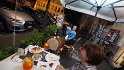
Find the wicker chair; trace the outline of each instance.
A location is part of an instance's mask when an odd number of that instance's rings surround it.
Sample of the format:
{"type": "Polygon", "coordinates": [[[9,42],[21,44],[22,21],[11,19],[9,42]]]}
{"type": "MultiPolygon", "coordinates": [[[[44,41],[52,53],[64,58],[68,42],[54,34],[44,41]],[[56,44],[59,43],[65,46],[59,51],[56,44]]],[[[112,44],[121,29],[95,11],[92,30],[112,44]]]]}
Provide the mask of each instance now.
{"type": "Polygon", "coordinates": [[[65,46],[66,48],[65,49],[63,48],[62,50],[67,50],[68,53],[71,60],[73,53],[74,50],[81,38],[78,38],[75,43],[75,44],[70,46],[66,45],[65,46]]]}
{"type": "Polygon", "coordinates": [[[63,47],[65,43],[65,40],[64,39],[60,37],[58,38],[55,36],[51,36],[47,38],[45,42],[46,43],[48,43],[50,47],[49,48],[49,49],[57,52],[57,53],[61,52],[62,45],[63,47]]]}

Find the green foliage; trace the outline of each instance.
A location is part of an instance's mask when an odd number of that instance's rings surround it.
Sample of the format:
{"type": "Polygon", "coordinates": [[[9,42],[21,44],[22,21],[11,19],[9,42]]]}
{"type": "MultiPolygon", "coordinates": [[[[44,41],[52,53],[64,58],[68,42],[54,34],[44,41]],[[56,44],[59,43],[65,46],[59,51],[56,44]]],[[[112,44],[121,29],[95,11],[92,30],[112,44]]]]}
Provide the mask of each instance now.
{"type": "Polygon", "coordinates": [[[48,25],[45,29],[44,31],[46,36],[47,35],[50,36],[50,35],[54,35],[57,30],[57,26],[55,25],[48,25]]]}
{"type": "Polygon", "coordinates": [[[28,45],[30,43],[30,39],[23,39],[25,40],[21,40],[19,44],[23,44],[28,45]]]}
{"type": "Polygon", "coordinates": [[[1,51],[0,52],[0,60],[2,60],[7,57],[9,56],[9,54],[5,52],[1,51]]]}
{"type": "MultiPolygon", "coordinates": [[[[52,25],[49,25],[46,27],[45,28],[42,32],[35,33],[31,38],[26,39],[22,40],[18,43],[15,45],[18,46],[22,44],[29,45],[34,45],[43,44],[43,43],[48,36],[50,36],[54,35],[57,30],[57,26],[54,24],[50,24],[52,25]]],[[[11,55],[15,53],[16,51],[17,53],[17,48],[19,47],[15,47],[11,46],[12,47],[9,47],[5,49],[0,51],[0,60],[2,60],[11,55]]]]}
{"type": "Polygon", "coordinates": [[[36,33],[31,39],[29,45],[35,45],[43,42],[44,38],[45,37],[43,33],[36,33]]]}
{"type": "Polygon", "coordinates": [[[29,39],[21,40],[21,41],[20,45],[21,44],[31,45],[42,44],[47,37],[50,36],[54,35],[57,30],[57,26],[54,24],[50,24],[52,25],[48,25],[47,28],[46,26],[42,32],[36,33],[29,39]]]}
{"type": "Polygon", "coordinates": [[[17,51],[17,48],[12,46],[9,47],[5,49],[0,51],[0,60],[1,60],[11,55],[17,51]]]}

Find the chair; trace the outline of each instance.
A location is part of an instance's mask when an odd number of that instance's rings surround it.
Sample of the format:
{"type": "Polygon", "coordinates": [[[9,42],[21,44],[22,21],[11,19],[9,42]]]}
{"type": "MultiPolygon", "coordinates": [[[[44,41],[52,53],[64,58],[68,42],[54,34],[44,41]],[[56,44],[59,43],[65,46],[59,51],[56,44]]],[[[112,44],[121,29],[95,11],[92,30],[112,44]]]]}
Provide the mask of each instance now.
{"type": "Polygon", "coordinates": [[[58,53],[62,50],[59,50],[63,47],[61,46],[64,46],[65,42],[63,38],[58,38],[55,36],[51,36],[47,38],[45,42],[46,43],[48,43],[49,47],[50,45],[49,49],[57,52],[58,53]]]}
{"type": "Polygon", "coordinates": [[[64,48],[61,50],[67,50],[68,53],[70,57],[71,60],[73,53],[73,52],[76,46],[80,40],[82,38],[78,38],[74,44],[74,45],[69,46],[67,45],[63,45],[67,48],[64,49],[64,48]]]}

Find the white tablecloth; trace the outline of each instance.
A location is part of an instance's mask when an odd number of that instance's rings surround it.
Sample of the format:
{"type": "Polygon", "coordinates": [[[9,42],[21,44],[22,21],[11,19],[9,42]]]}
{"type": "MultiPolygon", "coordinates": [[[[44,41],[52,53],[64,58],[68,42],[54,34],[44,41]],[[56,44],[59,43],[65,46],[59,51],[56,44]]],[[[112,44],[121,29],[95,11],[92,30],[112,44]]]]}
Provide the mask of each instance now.
{"type": "MultiPolygon", "coordinates": [[[[23,70],[22,63],[23,62],[18,62],[17,60],[17,62],[12,60],[11,58],[16,54],[16,53],[12,55],[1,61],[0,62],[0,70],[23,70]]],[[[36,65],[35,67],[34,65],[32,70],[38,70],[40,69],[35,69],[36,65]]],[[[54,70],[55,68],[54,69],[50,69],[50,70],[54,70]]],[[[19,57],[18,59],[20,59],[19,57]]],[[[40,70],[42,70],[41,68],[40,70]]],[[[49,52],[48,51],[48,53],[49,53],[49,52]]],[[[15,57],[16,57],[16,56],[15,55],[15,57]]],[[[59,63],[58,62],[58,64],[59,64],[59,63]]]]}
{"type": "Polygon", "coordinates": [[[12,56],[16,54],[14,54],[5,59],[1,61],[0,62],[0,70],[23,70],[22,67],[22,63],[16,62],[11,60],[12,56]]]}

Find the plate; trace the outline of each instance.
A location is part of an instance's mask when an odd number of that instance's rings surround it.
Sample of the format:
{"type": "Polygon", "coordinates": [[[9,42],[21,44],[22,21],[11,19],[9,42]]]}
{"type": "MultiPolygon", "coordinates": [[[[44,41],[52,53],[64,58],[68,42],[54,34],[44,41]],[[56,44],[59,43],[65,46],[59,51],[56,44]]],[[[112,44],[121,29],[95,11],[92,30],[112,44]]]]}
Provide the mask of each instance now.
{"type": "Polygon", "coordinates": [[[38,46],[29,46],[29,52],[32,53],[39,53],[43,51],[43,48],[42,48],[38,46]]]}
{"type": "Polygon", "coordinates": [[[46,61],[50,63],[54,63],[59,62],[60,57],[54,54],[48,53],[45,57],[46,61]]]}
{"type": "Polygon", "coordinates": [[[32,57],[34,61],[40,61],[42,57],[42,55],[38,54],[34,54],[32,57]],[[39,57],[36,59],[35,60],[34,55],[38,55],[39,57]]]}
{"type": "Polygon", "coordinates": [[[58,64],[59,65],[61,64],[59,63],[50,63],[46,62],[38,61],[37,66],[38,69],[39,67],[39,70],[55,70],[58,64]],[[51,68],[51,66],[52,66],[52,67],[51,68]]]}
{"type": "Polygon", "coordinates": [[[40,61],[37,63],[38,68],[41,68],[38,70],[42,69],[40,70],[49,70],[49,68],[48,64],[49,66],[48,62],[44,62],[40,61]]]}

